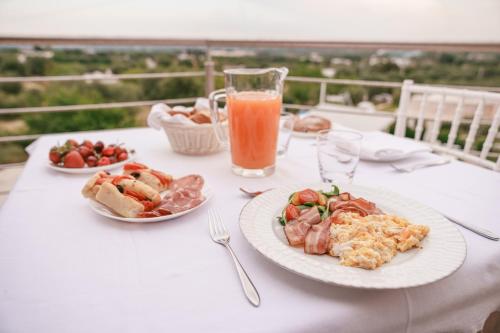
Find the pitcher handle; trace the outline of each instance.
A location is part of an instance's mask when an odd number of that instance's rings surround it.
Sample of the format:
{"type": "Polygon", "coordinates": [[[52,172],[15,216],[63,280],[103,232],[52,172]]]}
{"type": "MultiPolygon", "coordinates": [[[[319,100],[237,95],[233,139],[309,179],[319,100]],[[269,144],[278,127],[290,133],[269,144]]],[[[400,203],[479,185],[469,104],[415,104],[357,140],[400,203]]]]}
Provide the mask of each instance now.
{"type": "Polygon", "coordinates": [[[226,93],[225,89],[216,90],[209,94],[209,101],[211,118],[214,131],[218,140],[224,147],[228,147],[228,142],[227,131],[225,131],[223,126],[220,121],[220,117],[218,104],[219,100],[226,97],[226,93]]]}

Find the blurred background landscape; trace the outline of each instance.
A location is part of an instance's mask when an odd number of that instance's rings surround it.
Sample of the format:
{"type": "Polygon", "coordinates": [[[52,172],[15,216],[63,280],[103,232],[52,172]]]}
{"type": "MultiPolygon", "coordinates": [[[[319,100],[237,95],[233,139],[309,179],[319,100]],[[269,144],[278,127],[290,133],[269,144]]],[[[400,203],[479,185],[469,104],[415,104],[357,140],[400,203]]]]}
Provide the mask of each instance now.
{"type": "MultiPolygon", "coordinates": [[[[88,78],[84,81],[62,82],[15,82],[0,83],[0,108],[14,108],[36,106],[56,106],[180,98],[205,95],[203,79],[190,77],[130,80],[113,79],[113,74],[180,72],[203,72],[206,59],[205,51],[200,48],[164,47],[116,47],[90,46],[43,47],[34,45],[29,47],[4,46],[0,50],[0,77],[84,75],[88,78]]],[[[290,75],[308,77],[401,82],[405,79],[412,79],[418,83],[494,87],[500,86],[500,54],[484,52],[438,52],[383,50],[358,50],[221,48],[210,51],[217,73],[228,67],[277,67],[285,65],[290,69],[290,75]]],[[[144,126],[149,107],[128,107],[110,109],[53,113],[0,115],[0,136],[65,132],[140,126],[144,126]]],[[[400,88],[370,87],[328,84],[326,102],[355,106],[365,101],[377,110],[394,111],[399,101],[400,88]]],[[[285,103],[315,106],[318,102],[320,89],[318,85],[301,82],[287,82],[284,97],[285,103]]],[[[30,141],[1,143],[0,163],[23,162],[26,158],[24,148],[30,141]]],[[[224,80],[217,76],[216,87],[221,89],[224,80]]]]}

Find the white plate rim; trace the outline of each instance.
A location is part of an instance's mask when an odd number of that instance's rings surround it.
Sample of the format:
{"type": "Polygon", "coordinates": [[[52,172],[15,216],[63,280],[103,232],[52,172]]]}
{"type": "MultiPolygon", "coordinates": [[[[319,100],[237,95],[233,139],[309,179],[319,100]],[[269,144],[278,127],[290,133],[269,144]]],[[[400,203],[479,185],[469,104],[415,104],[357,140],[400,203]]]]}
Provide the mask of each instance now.
{"type": "Polygon", "coordinates": [[[213,192],[210,187],[204,186],[202,192],[205,198],[200,204],[190,209],[174,214],[161,216],[157,217],[143,218],[129,218],[118,216],[113,213],[106,207],[100,203],[92,199],[88,199],[88,203],[90,207],[93,211],[99,215],[112,219],[123,222],[136,223],[146,223],[161,222],[169,220],[178,218],[182,216],[190,213],[202,207],[214,196],[213,192]]]}
{"type": "MultiPolygon", "coordinates": [[[[388,190],[358,185],[343,185],[342,190],[364,195],[368,192],[378,193],[395,198],[397,203],[404,205],[397,210],[415,209],[411,214],[422,213],[424,217],[433,219],[432,224],[438,224],[432,226],[423,249],[421,253],[415,253],[408,262],[414,261],[421,265],[423,260],[427,258],[433,252],[428,250],[425,257],[421,254],[430,246],[440,249],[441,253],[435,253],[434,257],[438,258],[437,262],[430,263],[427,267],[413,267],[411,271],[420,273],[412,276],[393,268],[391,269],[401,275],[391,280],[386,277],[379,279],[380,273],[386,271],[391,267],[391,263],[385,264],[376,270],[372,271],[342,266],[338,262],[337,258],[325,256],[334,261],[327,265],[314,262],[314,256],[298,253],[295,249],[284,243],[275,236],[272,242],[268,241],[273,233],[272,227],[273,219],[276,214],[262,218],[262,214],[269,214],[269,210],[280,209],[286,204],[286,199],[290,193],[305,188],[326,189],[331,185],[321,184],[289,185],[280,187],[262,194],[249,201],[240,212],[239,223],[241,232],[249,243],[261,254],[275,264],[285,269],[307,278],[338,286],[367,289],[396,289],[416,287],[436,282],[449,276],[459,269],[465,261],[467,250],[465,239],[457,227],[433,209],[414,200],[388,190]],[[439,237],[444,232],[448,232],[450,236],[444,244],[439,237]],[[444,259],[450,259],[451,255],[451,260],[442,267],[438,263],[444,259]],[[265,241],[262,237],[262,228],[266,228],[265,241]],[[442,250],[447,244],[451,247],[448,252],[442,250]],[[277,206],[276,198],[280,196],[281,206],[277,206]],[[365,277],[373,272],[372,280],[365,277]],[[260,220],[256,212],[260,212],[260,220]],[[436,236],[437,240],[430,243],[436,236]],[[255,205],[260,209],[255,211],[255,205]]],[[[395,203],[383,202],[382,206],[395,203]]],[[[410,221],[414,223],[420,223],[420,221],[410,221]]],[[[395,275],[392,271],[391,277],[395,275]]]]}
{"type": "Polygon", "coordinates": [[[49,161],[47,165],[50,169],[55,170],[59,172],[71,174],[83,174],[96,173],[101,171],[105,171],[115,169],[121,167],[127,163],[132,162],[137,159],[137,152],[129,152],[129,158],[123,161],[118,162],[113,164],[102,166],[91,167],[77,168],[67,168],[55,165],[49,161]]]}

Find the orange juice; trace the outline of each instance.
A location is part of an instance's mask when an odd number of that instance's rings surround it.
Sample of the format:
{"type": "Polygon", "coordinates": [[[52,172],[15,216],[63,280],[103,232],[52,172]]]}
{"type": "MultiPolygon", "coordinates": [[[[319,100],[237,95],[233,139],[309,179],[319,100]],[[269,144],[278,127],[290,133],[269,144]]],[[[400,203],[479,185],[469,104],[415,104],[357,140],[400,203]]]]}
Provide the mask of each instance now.
{"type": "Polygon", "coordinates": [[[262,169],[267,167],[274,166],[275,162],[278,132],[282,101],[281,95],[273,93],[254,91],[245,91],[227,95],[227,103],[231,152],[233,165],[247,169],[262,169]]]}

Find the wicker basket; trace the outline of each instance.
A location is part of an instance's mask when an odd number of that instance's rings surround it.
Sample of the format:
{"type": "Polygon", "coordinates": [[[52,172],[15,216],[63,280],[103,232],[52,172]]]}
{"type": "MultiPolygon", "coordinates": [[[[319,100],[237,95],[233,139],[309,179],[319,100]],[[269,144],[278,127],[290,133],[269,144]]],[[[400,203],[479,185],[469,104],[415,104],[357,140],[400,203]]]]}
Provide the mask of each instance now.
{"type": "MultiPolygon", "coordinates": [[[[211,124],[203,124],[189,125],[170,122],[166,121],[162,121],[161,124],[167,136],[173,150],[178,153],[189,155],[203,155],[215,153],[221,151],[224,147],[218,140],[211,124]]],[[[227,123],[222,125],[227,132],[227,123]]]]}

